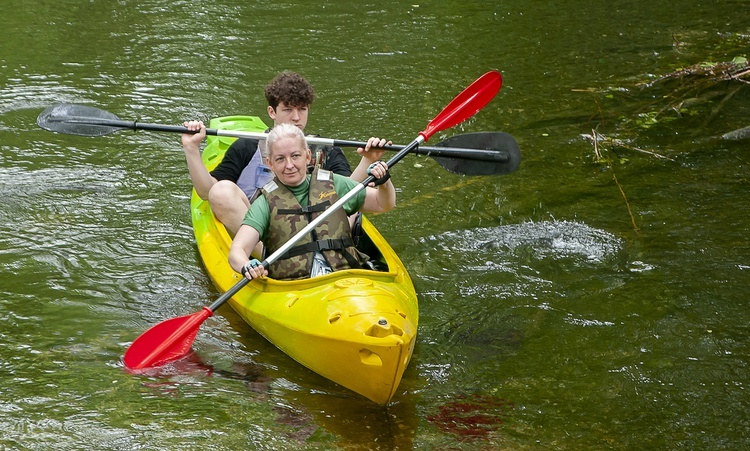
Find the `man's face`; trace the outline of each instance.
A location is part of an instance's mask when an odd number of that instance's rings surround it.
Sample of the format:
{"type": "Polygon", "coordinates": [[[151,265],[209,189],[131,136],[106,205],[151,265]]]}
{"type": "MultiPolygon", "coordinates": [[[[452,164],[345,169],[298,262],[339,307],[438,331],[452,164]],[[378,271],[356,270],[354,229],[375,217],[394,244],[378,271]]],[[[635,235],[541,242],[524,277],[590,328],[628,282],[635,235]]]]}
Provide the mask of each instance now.
{"type": "Polygon", "coordinates": [[[305,179],[307,174],[307,166],[310,160],[311,155],[310,151],[301,144],[300,140],[290,137],[285,137],[280,139],[275,143],[267,160],[267,163],[282,183],[288,186],[293,187],[299,186],[305,179]]]}
{"type": "Polygon", "coordinates": [[[270,117],[274,122],[274,126],[283,123],[288,123],[296,126],[302,130],[304,130],[308,120],[309,106],[290,106],[281,101],[275,110],[270,106],[268,106],[268,113],[270,117]]]}

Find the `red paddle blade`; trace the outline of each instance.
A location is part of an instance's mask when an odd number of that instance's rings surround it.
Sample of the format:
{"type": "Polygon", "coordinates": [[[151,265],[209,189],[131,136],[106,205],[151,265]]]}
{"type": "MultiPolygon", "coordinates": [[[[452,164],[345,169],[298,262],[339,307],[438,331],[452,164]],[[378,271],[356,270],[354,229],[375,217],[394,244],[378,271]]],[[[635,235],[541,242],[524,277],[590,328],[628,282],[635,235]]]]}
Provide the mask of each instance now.
{"type": "Polygon", "coordinates": [[[425,130],[419,133],[426,141],[435,133],[452,127],[466,120],[475,114],[494,98],[499,91],[502,85],[502,77],[500,73],[496,71],[490,71],[483,75],[460,93],[430,122],[425,130]]]}
{"type": "Polygon", "coordinates": [[[200,312],[167,320],[153,326],[137,338],[131,345],[124,355],[124,363],[127,368],[133,370],[154,367],[179,359],[187,355],[194,341],[200,326],[213,312],[208,307],[204,307],[200,312]]]}

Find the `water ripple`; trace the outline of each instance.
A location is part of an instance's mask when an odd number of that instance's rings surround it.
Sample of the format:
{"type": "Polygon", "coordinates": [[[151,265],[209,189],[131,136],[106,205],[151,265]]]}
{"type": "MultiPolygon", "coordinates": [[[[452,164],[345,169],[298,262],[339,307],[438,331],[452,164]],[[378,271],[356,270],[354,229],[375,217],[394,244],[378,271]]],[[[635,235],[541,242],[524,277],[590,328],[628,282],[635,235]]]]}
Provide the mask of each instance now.
{"type": "Polygon", "coordinates": [[[626,262],[627,256],[624,242],[612,234],[580,222],[551,220],[446,232],[421,238],[411,252],[417,252],[420,257],[409,262],[410,273],[414,276],[421,302],[420,341],[432,344],[429,348],[420,348],[419,365],[423,376],[436,382],[460,378],[465,381],[494,372],[504,359],[516,352],[541,321],[552,321],[556,329],[610,327],[617,323],[612,317],[598,308],[601,298],[625,283],[623,279],[630,276],[626,262]],[[436,375],[434,369],[440,367],[441,373],[436,375]]]}

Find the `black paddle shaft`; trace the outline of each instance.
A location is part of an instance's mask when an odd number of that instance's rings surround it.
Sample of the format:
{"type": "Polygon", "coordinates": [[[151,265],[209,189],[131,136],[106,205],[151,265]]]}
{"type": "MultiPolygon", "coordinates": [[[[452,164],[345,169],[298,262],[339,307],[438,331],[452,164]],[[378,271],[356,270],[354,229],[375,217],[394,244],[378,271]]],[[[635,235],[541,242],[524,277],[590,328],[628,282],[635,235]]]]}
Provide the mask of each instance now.
{"type": "MultiPolygon", "coordinates": [[[[481,175],[504,174],[514,171],[520,162],[520,155],[517,144],[511,135],[501,132],[483,132],[482,136],[473,134],[461,135],[449,142],[443,142],[434,147],[422,146],[412,149],[411,153],[444,158],[439,163],[449,171],[469,175],[481,175]],[[467,160],[492,163],[476,174],[472,172],[480,167],[463,165],[459,162],[446,163],[447,159],[467,160]],[[457,138],[467,136],[466,140],[457,138]]],[[[43,129],[55,132],[83,136],[103,136],[123,129],[183,133],[197,133],[182,126],[174,126],[122,120],[112,113],[98,108],[74,104],[59,104],[46,109],[37,117],[37,124],[43,129]]],[[[207,135],[257,139],[263,139],[266,133],[226,130],[206,129],[207,135]]],[[[343,147],[364,147],[367,143],[355,141],[337,140],[310,136],[306,138],[310,143],[343,147]]],[[[384,149],[397,151],[402,150],[405,146],[391,145],[384,149]]]]}
{"type": "MultiPolygon", "coordinates": [[[[100,136],[124,129],[136,131],[140,130],[179,133],[197,134],[198,130],[190,130],[183,126],[176,126],[128,121],[118,119],[96,118],[77,116],[47,116],[46,121],[46,128],[66,133],[87,136],[100,136]]],[[[512,159],[508,152],[491,148],[471,148],[449,147],[439,144],[437,148],[425,146],[412,149],[412,153],[416,153],[434,157],[455,158],[473,160],[505,163],[512,159]]],[[[213,136],[244,137],[252,139],[258,139],[265,134],[239,131],[210,129],[206,128],[206,134],[213,136]]],[[[344,140],[328,140],[323,138],[318,141],[340,147],[362,147],[367,144],[363,142],[344,140]]],[[[401,151],[405,146],[397,145],[385,145],[386,150],[401,151]]],[[[308,141],[316,141],[316,137],[307,137],[308,141]]]]}

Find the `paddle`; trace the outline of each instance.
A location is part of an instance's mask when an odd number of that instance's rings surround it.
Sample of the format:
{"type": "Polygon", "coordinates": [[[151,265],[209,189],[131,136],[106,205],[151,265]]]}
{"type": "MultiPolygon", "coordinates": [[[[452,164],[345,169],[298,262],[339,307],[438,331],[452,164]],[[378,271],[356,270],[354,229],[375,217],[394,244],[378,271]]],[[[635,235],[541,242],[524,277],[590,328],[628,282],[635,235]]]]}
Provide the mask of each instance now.
{"type": "MultiPolygon", "coordinates": [[[[451,139],[448,145],[446,140],[435,147],[419,147],[411,152],[433,157],[442,166],[450,172],[467,175],[498,175],[511,173],[517,169],[520,163],[520,151],[514,137],[503,132],[484,132],[482,137],[474,135],[459,135],[451,139]]],[[[121,120],[114,114],[97,108],[74,104],[59,104],[47,108],[37,117],[37,124],[45,130],[67,134],[83,136],[103,136],[123,129],[157,131],[181,133],[196,133],[184,127],[143,123],[121,120]]],[[[365,147],[365,142],[331,139],[311,136],[306,137],[308,144],[344,147],[365,147]]],[[[267,133],[214,129],[207,129],[207,135],[260,139],[265,139],[267,133]]],[[[405,147],[398,144],[384,147],[388,150],[400,151],[405,147]]]]}
{"type": "MultiPolygon", "coordinates": [[[[244,277],[212,304],[193,314],[171,319],[157,324],[145,332],[134,341],[124,355],[124,363],[127,368],[135,370],[159,366],[185,356],[190,349],[200,326],[216,310],[248,283],[249,279],[244,277]]],[[[420,132],[418,137],[400,151],[386,163],[391,168],[408,153],[430,138],[434,133],[456,125],[474,115],[488,103],[498,92],[502,84],[500,72],[490,71],[478,79],[463,91],[430,122],[424,131],[420,132]]],[[[342,196],[338,200],[261,263],[267,268],[284,254],[302,238],[308,234],[319,224],[375,180],[374,176],[369,176],[354,188],[342,196]]]]}

